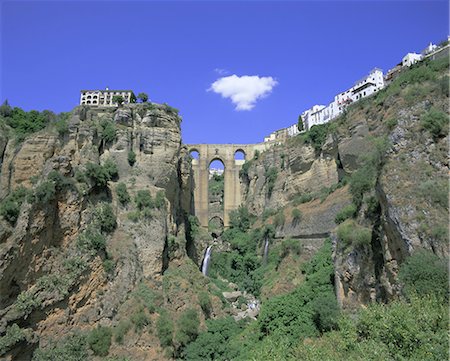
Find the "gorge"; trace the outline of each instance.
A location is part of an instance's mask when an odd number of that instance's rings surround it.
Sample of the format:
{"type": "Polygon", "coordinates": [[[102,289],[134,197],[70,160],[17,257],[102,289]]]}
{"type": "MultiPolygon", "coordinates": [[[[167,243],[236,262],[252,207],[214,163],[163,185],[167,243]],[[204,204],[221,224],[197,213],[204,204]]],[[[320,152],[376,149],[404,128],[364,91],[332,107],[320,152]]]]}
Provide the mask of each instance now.
{"type": "Polygon", "coordinates": [[[448,347],[448,270],[448,58],[421,63],[401,72],[387,88],[350,106],[332,123],[319,125],[284,142],[240,145],[182,144],[181,119],[176,109],[167,105],[146,102],[107,108],[79,105],[69,113],[46,117],[41,129],[23,126],[28,118],[24,111],[4,105],[0,110],[0,355],[4,360],[172,360],[257,360],[282,359],[329,360],[446,359],[448,347]],[[210,213],[208,166],[215,158],[224,162],[222,232],[211,233],[207,226],[217,213],[210,213]],[[236,150],[245,153],[245,160],[235,160],[236,150]],[[199,152],[199,160],[190,157],[191,151],[199,152]],[[408,331],[396,333],[396,324],[408,331]],[[233,318],[242,312],[242,320],[235,322],[233,318]],[[249,311],[258,308],[259,316],[249,311]]]}

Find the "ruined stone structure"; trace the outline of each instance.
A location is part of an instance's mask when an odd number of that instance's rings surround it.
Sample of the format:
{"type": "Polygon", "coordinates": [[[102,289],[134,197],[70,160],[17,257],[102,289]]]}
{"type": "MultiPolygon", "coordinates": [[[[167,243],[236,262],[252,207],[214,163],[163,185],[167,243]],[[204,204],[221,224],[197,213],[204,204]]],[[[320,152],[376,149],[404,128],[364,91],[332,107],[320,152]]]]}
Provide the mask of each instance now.
{"type": "Polygon", "coordinates": [[[208,194],[209,168],[210,164],[215,160],[220,160],[224,165],[224,212],[222,216],[224,227],[229,227],[229,212],[238,208],[241,203],[241,186],[239,174],[243,164],[254,157],[255,150],[262,151],[268,149],[271,145],[267,143],[261,143],[257,144],[195,144],[187,145],[190,154],[196,150],[199,154],[198,159],[192,159],[192,166],[194,178],[194,201],[195,213],[202,227],[207,227],[210,219],[217,216],[217,214],[210,214],[208,194]],[[240,151],[245,154],[245,160],[241,160],[235,159],[235,154],[240,151]]]}

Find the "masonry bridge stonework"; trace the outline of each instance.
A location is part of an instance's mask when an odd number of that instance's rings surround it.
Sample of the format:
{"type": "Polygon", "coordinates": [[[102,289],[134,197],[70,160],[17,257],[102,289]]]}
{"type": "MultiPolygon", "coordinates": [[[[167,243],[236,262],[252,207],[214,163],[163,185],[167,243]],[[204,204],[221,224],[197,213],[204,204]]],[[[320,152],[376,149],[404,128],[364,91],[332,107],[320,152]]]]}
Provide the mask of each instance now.
{"type": "Polygon", "coordinates": [[[199,221],[202,227],[208,227],[209,220],[217,214],[211,214],[209,208],[209,196],[208,192],[209,172],[210,163],[217,159],[222,162],[224,166],[224,192],[223,207],[224,211],[222,217],[224,227],[229,227],[229,215],[230,211],[237,209],[241,203],[241,198],[242,190],[239,176],[239,172],[245,162],[253,158],[256,150],[262,152],[272,145],[267,143],[249,144],[192,144],[186,145],[190,154],[195,150],[199,154],[198,159],[192,159],[192,165],[194,180],[194,202],[195,214],[199,221]],[[235,159],[236,152],[243,152],[245,159],[235,159]]]}

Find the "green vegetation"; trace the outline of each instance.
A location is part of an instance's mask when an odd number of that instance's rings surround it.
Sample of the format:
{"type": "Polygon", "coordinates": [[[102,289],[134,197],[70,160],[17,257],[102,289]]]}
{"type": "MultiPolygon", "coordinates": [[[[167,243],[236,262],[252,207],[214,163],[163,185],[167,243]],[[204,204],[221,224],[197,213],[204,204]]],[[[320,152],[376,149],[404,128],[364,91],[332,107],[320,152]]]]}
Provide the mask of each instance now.
{"type": "Polygon", "coordinates": [[[352,203],[342,208],[336,215],[335,219],[335,223],[339,224],[350,218],[354,218],[356,216],[357,210],[356,206],[352,203]]]}
{"type": "Polygon", "coordinates": [[[128,192],[127,187],[125,183],[121,182],[116,187],[116,192],[119,203],[123,206],[127,205],[130,202],[131,198],[128,192]]]}
{"type": "Polygon", "coordinates": [[[124,98],[122,96],[118,95],[114,95],[112,98],[112,102],[115,103],[117,103],[118,106],[121,106],[124,102],[124,98]]]}
{"type": "Polygon", "coordinates": [[[27,112],[17,107],[11,108],[11,107],[6,100],[0,107],[0,123],[5,124],[12,128],[13,133],[18,141],[23,141],[26,136],[44,129],[48,124],[58,122],[63,119],[67,118],[66,112],[56,115],[52,112],[47,110],[40,112],[33,110],[27,112]]]}
{"type": "Polygon", "coordinates": [[[228,317],[211,320],[206,320],[207,331],[200,334],[195,341],[190,343],[185,350],[185,360],[215,360],[220,361],[235,360],[239,354],[239,349],[231,343],[232,339],[242,330],[241,324],[237,324],[229,315],[228,317]]]}
{"type": "Polygon", "coordinates": [[[94,209],[94,216],[96,224],[102,232],[109,233],[113,232],[117,225],[116,221],[116,217],[110,204],[106,203],[102,203],[94,209]]]}
{"type": "Polygon", "coordinates": [[[124,338],[125,336],[131,328],[131,322],[128,320],[121,320],[118,324],[114,329],[114,341],[118,343],[119,344],[123,344],[124,338]]]}
{"type": "Polygon", "coordinates": [[[374,189],[378,177],[385,160],[386,151],[391,147],[389,141],[384,137],[380,137],[378,138],[372,138],[371,142],[372,144],[372,150],[363,156],[361,160],[362,164],[359,169],[352,173],[350,180],[350,192],[353,197],[353,203],[359,208],[361,205],[363,200],[364,194],[374,189]]]}
{"type": "Polygon", "coordinates": [[[131,322],[134,324],[135,332],[141,334],[144,328],[145,328],[151,324],[151,320],[150,319],[147,315],[142,307],[140,309],[131,316],[131,322]]]}
{"type": "Polygon", "coordinates": [[[371,231],[369,228],[359,225],[353,220],[349,219],[339,225],[337,229],[337,235],[342,244],[344,248],[349,246],[362,247],[370,245],[371,241],[371,231]]]}
{"type": "Polygon", "coordinates": [[[180,352],[186,345],[195,340],[198,335],[200,322],[196,310],[192,309],[188,309],[182,313],[177,323],[177,330],[175,339],[178,345],[178,352],[180,352]]]}
{"type": "Polygon", "coordinates": [[[278,177],[278,171],[276,167],[271,167],[267,169],[266,168],[265,175],[267,188],[267,193],[269,198],[271,197],[277,177],[278,177]]]}
{"type": "Polygon", "coordinates": [[[96,164],[90,162],[86,164],[86,170],[85,175],[93,182],[96,187],[101,188],[106,187],[108,182],[118,175],[118,171],[116,163],[111,159],[107,159],[103,165],[96,164]]]}
{"type": "Polygon", "coordinates": [[[171,114],[178,115],[179,111],[180,110],[171,106],[166,103],[163,103],[164,106],[167,113],[171,114]]]}
{"type": "Polygon", "coordinates": [[[129,165],[132,166],[135,164],[136,160],[136,153],[132,150],[131,149],[128,153],[127,158],[129,165]]]}
{"type": "Polygon", "coordinates": [[[151,313],[156,312],[162,304],[162,297],[159,293],[152,289],[148,287],[145,283],[141,282],[138,286],[136,291],[134,292],[134,296],[139,300],[140,300],[147,310],[151,313]]]}
{"type": "Polygon", "coordinates": [[[137,99],[139,99],[141,103],[146,103],[148,100],[149,99],[148,94],[147,94],[143,92],[142,92],[138,94],[137,99]]]}
{"type": "Polygon", "coordinates": [[[300,132],[304,130],[304,123],[302,118],[301,115],[299,115],[297,125],[297,127],[300,132]]]}
{"type": "Polygon", "coordinates": [[[109,327],[105,327],[99,326],[90,332],[87,337],[87,341],[89,346],[94,353],[94,355],[105,356],[109,353],[109,349],[111,345],[112,332],[109,327]]]}
{"type": "Polygon", "coordinates": [[[325,141],[328,134],[329,124],[327,123],[325,124],[318,125],[314,125],[305,133],[304,134],[304,138],[305,142],[311,144],[316,151],[317,152],[321,151],[323,145],[325,141]]]}
{"type": "Polygon", "coordinates": [[[20,212],[20,208],[22,204],[26,199],[29,192],[25,187],[19,187],[8,195],[8,196],[1,201],[0,206],[0,215],[7,221],[13,226],[16,222],[20,212]]]}
{"type": "Polygon", "coordinates": [[[449,289],[448,279],[449,275],[448,267],[448,263],[446,259],[440,259],[430,251],[420,250],[409,257],[401,267],[399,275],[400,280],[404,283],[404,293],[410,298],[416,295],[431,295],[443,300],[448,301],[449,289]]]}
{"type": "Polygon", "coordinates": [[[145,209],[150,209],[154,208],[154,203],[151,195],[149,191],[147,190],[139,190],[135,198],[135,202],[138,209],[141,211],[145,209]]]}
{"type": "Polygon", "coordinates": [[[292,219],[294,223],[298,223],[302,218],[302,213],[299,209],[295,208],[293,208],[291,212],[292,219]]]}
{"type": "Polygon", "coordinates": [[[201,291],[198,296],[198,302],[204,314],[207,319],[210,317],[212,311],[212,307],[211,300],[207,292],[203,291],[201,291]]]}
{"type": "Polygon", "coordinates": [[[173,323],[169,316],[165,311],[161,312],[156,325],[158,337],[160,341],[160,345],[165,348],[172,347],[173,345],[173,329],[174,331],[173,323]]]}
{"type": "Polygon", "coordinates": [[[88,348],[88,344],[85,336],[80,334],[73,334],[60,341],[57,343],[53,342],[48,345],[45,349],[37,349],[34,353],[32,361],[86,361],[89,357],[88,348]]]}
{"type": "Polygon", "coordinates": [[[275,228],[282,227],[285,223],[285,218],[284,211],[282,208],[281,211],[280,209],[276,215],[275,215],[274,219],[273,224],[275,228]]]}
{"type": "Polygon", "coordinates": [[[101,139],[106,143],[104,144],[109,144],[113,143],[116,139],[116,135],[117,131],[115,124],[112,120],[104,120],[100,122],[99,127],[99,131],[101,139]]]}
{"type": "Polygon", "coordinates": [[[449,115],[440,110],[433,107],[421,116],[421,123],[422,127],[430,132],[434,138],[444,137],[448,134],[449,122],[449,115]]]}
{"type": "Polygon", "coordinates": [[[25,334],[23,330],[16,324],[12,324],[12,325],[7,327],[4,336],[0,337],[0,356],[7,352],[10,349],[19,342],[24,341],[25,339],[25,334]]]}

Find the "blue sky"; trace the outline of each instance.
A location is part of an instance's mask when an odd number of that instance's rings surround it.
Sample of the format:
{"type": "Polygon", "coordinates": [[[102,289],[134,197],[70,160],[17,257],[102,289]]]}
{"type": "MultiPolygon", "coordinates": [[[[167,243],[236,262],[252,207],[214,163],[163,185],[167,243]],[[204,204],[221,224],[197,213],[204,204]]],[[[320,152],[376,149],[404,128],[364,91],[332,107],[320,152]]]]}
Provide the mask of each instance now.
{"type": "Polygon", "coordinates": [[[350,87],[374,67],[380,67],[385,71],[394,66],[408,52],[420,52],[430,41],[438,42],[446,38],[448,33],[448,1],[416,1],[164,1],[2,1],[1,14],[1,100],[7,99],[13,105],[27,109],[68,111],[78,104],[80,90],[109,88],[132,89],[137,93],[145,91],[154,102],[166,102],[179,109],[183,118],[182,134],[184,143],[252,143],[262,141],[264,136],[275,130],[295,123],[299,113],[315,104],[328,104],[337,93],[350,87]],[[251,99],[232,101],[209,89],[225,92],[244,86],[251,99]],[[216,80],[233,76],[227,83],[216,80]],[[256,96],[265,92],[266,96],[255,100],[256,96]]]}

